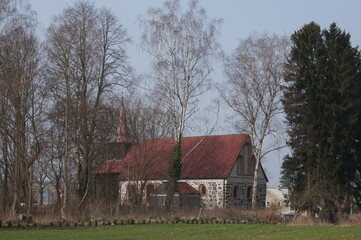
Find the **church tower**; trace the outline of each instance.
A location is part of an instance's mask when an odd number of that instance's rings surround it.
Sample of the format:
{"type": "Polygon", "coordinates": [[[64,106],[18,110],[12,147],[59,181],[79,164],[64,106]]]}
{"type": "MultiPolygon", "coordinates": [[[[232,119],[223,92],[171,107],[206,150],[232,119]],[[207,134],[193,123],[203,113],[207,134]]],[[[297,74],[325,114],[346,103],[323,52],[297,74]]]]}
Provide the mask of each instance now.
{"type": "Polygon", "coordinates": [[[122,160],[125,156],[132,144],[132,140],[129,134],[128,127],[127,129],[126,114],[125,108],[123,99],[122,97],[121,104],[119,111],[119,120],[116,135],[111,141],[106,144],[107,146],[107,160],[122,160]]]}

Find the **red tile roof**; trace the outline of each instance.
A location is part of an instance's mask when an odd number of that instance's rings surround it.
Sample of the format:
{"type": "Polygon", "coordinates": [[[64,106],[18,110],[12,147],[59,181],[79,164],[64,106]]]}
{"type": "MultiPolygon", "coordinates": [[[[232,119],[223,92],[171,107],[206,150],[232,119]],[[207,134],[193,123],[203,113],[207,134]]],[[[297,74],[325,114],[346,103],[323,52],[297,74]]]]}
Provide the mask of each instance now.
{"type": "Polygon", "coordinates": [[[200,195],[199,191],[194,188],[187,183],[185,182],[177,182],[176,188],[176,192],[180,194],[181,195],[200,195]]]}
{"type": "MultiPolygon", "coordinates": [[[[236,134],[232,135],[222,135],[208,136],[186,137],[182,137],[182,149],[183,163],[181,173],[181,179],[224,179],[228,177],[243,146],[247,138],[246,134],[236,134]]],[[[162,139],[146,140],[132,146],[122,161],[107,161],[94,173],[119,173],[118,180],[134,180],[134,177],[145,178],[155,180],[166,180],[168,177],[168,162],[170,158],[172,148],[175,142],[170,138],[162,139]]]]}

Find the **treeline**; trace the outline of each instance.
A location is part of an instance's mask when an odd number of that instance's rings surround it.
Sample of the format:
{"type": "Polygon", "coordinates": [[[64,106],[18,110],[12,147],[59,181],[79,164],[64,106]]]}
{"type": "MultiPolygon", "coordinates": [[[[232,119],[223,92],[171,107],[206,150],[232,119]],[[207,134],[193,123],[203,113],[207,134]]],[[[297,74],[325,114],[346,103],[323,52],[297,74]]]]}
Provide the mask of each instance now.
{"type": "MultiPolygon", "coordinates": [[[[26,7],[20,7],[17,0],[0,0],[0,215],[15,218],[17,213],[33,214],[35,206],[44,205],[47,188],[51,187],[54,198],[52,202],[54,214],[66,219],[72,208],[85,212],[88,205],[95,202],[93,172],[105,158],[105,144],[115,136],[118,124],[121,101],[126,103],[128,132],[134,141],[164,137],[173,137],[175,144],[171,173],[173,186],[179,180],[182,158],[178,152],[185,129],[191,125],[189,121],[199,109],[199,97],[211,88],[212,59],[217,58],[223,60],[226,82],[218,85],[219,97],[234,113],[231,119],[237,132],[249,134],[255,159],[252,201],[255,207],[258,167],[265,155],[286,146],[282,138],[287,128],[289,137],[287,143],[292,153],[284,158],[282,183],[290,188],[290,203],[298,210],[311,212],[346,213],[350,211],[351,203],[360,203],[361,137],[361,90],[360,51],[351,45],[350,36],[333,24],[325,31],[314,23],[308,24],[288,38],[269,34],[253,35],[240,42],[239,47],[229,56],[224,56],[217,40],[221,20],[208,18],[203,8],[194,0],[189,1],[187,10],[183,12],[179,0],[166,1],[162,8],[152,8],[140,19],[143,32],[140,46],[152,59],[152,72],[142,80],[128,62],[126,50],[130,40],[126,30],[110,10],[97,8],[87,1],[80,1],[65,9],[52,20],[44,41],[40,41],[35,33],[36,14],[26,7]],[[286,124],[281,120],[285,113],[286,124]]],[[[217,119],[220,106],[218,101],[212,110],[217,119]]],[[[218,127],[210,126],[205,135],[210,134],[218,127]]]]}
{"type": "Polygon", "coordinates": [[[170,136],[165,125],[167,117],[159,107],[147,102],[144,95],[141,99],[134,90],[137,78],[127,59],[126,47],[131,42],[126,30],[111,11],[104,9],[96,9],[93,4],[86,2],[78,2],[66,9],[53,20],[47,31],[45,41],[41,43],[35,33],[35,13],[26,7],[20,7],[17,0],[0,0],[0,23],[0,154],[0,183],[1,215],[14,218],[17,213],[32,214],[34,205],[41,205],[48,201],[49,193],[56,213],[65,217],[67,205],[70,201],[80,208],[92,199],[93,170],[104,160],[104,144],[115,136],[122,93],[126,96],[131,92],[133,97],[126,101],[129,125],[133,127],[130,132],[134,138],[142,138],[170,136]]]}

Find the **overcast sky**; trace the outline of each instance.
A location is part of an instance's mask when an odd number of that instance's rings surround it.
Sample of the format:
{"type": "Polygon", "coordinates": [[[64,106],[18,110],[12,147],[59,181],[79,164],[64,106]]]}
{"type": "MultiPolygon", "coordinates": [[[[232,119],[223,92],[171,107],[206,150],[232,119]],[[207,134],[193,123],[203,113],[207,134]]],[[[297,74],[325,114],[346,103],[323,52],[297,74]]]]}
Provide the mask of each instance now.
{"type": "MultiPolygon", "coordinates": [[[[240,0],[200,0],[200,5],[206,9],[209,18],[214,18],[223,19],[219,40],[224,51],[228,54],[232,52],[237,46],[240,39],[244,39],[254,32],[266,32],[289,36],[304,25],[312,21],[320,24],[322,28],[327,28],[332,22],[336,22],[340,28],[351,34],[351,40],[354,46],[361,45],[361,1],[356,0],[240,0]]],[[[159,7],[163,5],[164,0],[94,0],[97,7],[103,7],[111,9],[119,19],[120,23],[124,25],[130,35],[133,39],[133,44],[129,48],[128,54],[133,67],[140,73],[145,70],[149,69],[149,59],[138,47],[141,32],[139,28],[138,17],[145,14],[150,7],[159,7]]],[[[74,0],[28,0],[33,9],[37,12],[38,23],[38,31],[40,35],[44,34],[51,21],[52,17],[60,14],[63,9],[73,5],[74,0]]],[[[279,172],[284,152],[278,152],[263,160],[263,164],[270,180],[269,185],[279,184],[279,172]]],[[[221,63],[215,63],[215,72],[213,76],[214,82],[222,82],[224,78],[221,63]]],[[[227,124],[223,124],[217,133],[222,134],[235,132],[227,124]]],[[[225,115],[228,113],[221,113],[225,115]]]]}

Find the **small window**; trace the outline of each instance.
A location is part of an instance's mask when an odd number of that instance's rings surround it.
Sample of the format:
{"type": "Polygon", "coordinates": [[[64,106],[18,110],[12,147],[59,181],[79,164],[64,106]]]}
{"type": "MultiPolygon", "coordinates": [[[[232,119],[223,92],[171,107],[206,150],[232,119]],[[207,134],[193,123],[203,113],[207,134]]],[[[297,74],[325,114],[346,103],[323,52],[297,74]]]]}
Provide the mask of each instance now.
{"type": "Polygon", "coordinates": [[[239,197],[240,193],[239,195],[240,190],[239,192],[239,187],[237,184],[234,188],[233,193],[233,198],[235,199],[239,198],[239,197]]]}
{"type": "Polygon", "coordinates": [[[203,184],[199,186],[199,191],[201,195],[206,195],[206,191],[207,193],[205,185],[204,186],[203,184]]]}
{"type": "Polygon", "coordinates": [[[267,208],[268,207],[270,206],[270,202],[268,200],[266,203],[267,208]]]}
{"type": "Polygon", "coordinates": [[[278,202],[278,206],[281,206],[281,202],[278,202]]]}
{"type": "Polygon", "coordinates": [[[127,187],[127,191],[128,201],[132,203],[134,202],[136,194],[136,186],[133,184],[128,184],[127,187]]]}
{"type": "Polygon", "coordinates": [[[250,200],[252,199],[252,186],[249,186],[247,190],[247,199],[250,200]]]}

